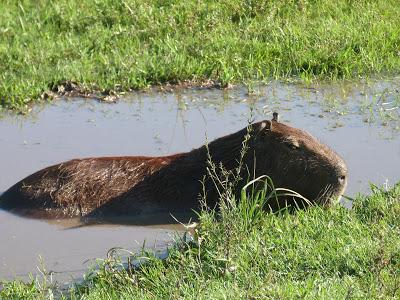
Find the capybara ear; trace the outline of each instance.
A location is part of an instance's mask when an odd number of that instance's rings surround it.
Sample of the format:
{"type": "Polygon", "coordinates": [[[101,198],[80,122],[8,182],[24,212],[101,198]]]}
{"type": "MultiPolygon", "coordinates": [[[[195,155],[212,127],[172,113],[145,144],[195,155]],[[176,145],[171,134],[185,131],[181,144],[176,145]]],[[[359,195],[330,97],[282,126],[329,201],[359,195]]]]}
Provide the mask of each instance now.
{"type": "Polygon", "coordinates": [[[260,132],[264,132],[271,131],[272,129],[272,122],[268,120],[261,122],[260,125],[259,130],[260,132]]]}
{"type": "Polygon", "coordinates": [[[273,116],[272,121],[279,122],[279,114],[277,112],[273,112],[273,116]]]}

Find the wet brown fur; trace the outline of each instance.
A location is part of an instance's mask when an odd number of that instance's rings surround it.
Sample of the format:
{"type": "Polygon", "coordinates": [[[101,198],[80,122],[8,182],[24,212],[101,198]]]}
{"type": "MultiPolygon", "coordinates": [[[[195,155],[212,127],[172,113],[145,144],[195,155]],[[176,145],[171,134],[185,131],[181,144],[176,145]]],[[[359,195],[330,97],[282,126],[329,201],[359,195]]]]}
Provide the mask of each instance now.
{"type": "MultiPolygon", "coordinates": [[[[77,159],[48,167],[35,173],[20,181],[3,194],[0,199],[0,207],[25,216],[41,218],[57,218],[79,216],[91,217],[118,216],[133,216],[166,212],[187,211],[199,208],[199,196],[202,190],[201,180],[207,175],[207,164],[208,152],[216,165],[222,164],[229,171],[237,167],[244,138],[249,129],[245,128],[235,133],[218,139],[209,144],[189,152],[162,157],[145,157],[141,156],[123,157],[108,157],[77,159]]],[[[342,194],[346,186],[347,178],[347,170],[344,161],[334,152],[307,133],[279,122],[275,118],[271,121],[262,121],[251,125],[250,136],[241,175],[243,183],[254,176],[269,175],[276,186],[295,190],[314,203],[328,205],[342,194]]],[[[207,181],[205,186],[208,193],[207,203],[211,206],[216,205],[218,198],[212,181],[207,181]]],[[[281,198],[279,205],[287,203],[288,199],[281,198]]],[[[272,208],[276,208],[276,204],[271,204],[272,208]]]]}

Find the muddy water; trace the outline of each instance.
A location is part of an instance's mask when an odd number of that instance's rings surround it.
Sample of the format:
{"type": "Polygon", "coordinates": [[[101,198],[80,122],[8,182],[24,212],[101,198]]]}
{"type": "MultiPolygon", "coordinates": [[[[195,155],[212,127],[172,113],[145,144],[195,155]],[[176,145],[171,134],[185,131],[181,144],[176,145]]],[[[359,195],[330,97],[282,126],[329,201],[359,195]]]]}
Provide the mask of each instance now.
{"type": "MultiPolygon", "coordinates": [[[[271,118],[272,111],[279,111],[282,121],[307,130],[341,154],[348,163],[350,177],[347,194],[353,197],[357,192],[369,192],[369,181],[378,184],[392,184],[400,179],[400,175],[396,166],[400,166],[400,113],[399,78],[384,82],[352,83],[308,86],[284,84],[275,82],[255,88],[250,96],[244,87],[225,91],[192,89],[163,93],[155,91],[130,95],[115,104],[107,104],[85,99],[62,99],[49,104],[36,106],[30,116],[3,115],[0,121],[0,192],[31,173],[52,164],[78,157],[126,155],[163,155],[190,150],[203,144],[206,138],[210,140],[245,127],[249,119],[259,120],[271,118]]],[[[88,265],[87,260],[98,257],[105,257],[108,249],[115,246],[137,249],[146,241],[147,246],[162,249],[170,242],[179,226],[118,226],[114,225],[80,226],[77,221],[48,223],[41,221],[22,218],[0,211],[0,279],[25,276],[29,272],[38,273],[36,266],[42,261],[46,269],[60,274],[60,280],[82,276],[88,265]]]]}

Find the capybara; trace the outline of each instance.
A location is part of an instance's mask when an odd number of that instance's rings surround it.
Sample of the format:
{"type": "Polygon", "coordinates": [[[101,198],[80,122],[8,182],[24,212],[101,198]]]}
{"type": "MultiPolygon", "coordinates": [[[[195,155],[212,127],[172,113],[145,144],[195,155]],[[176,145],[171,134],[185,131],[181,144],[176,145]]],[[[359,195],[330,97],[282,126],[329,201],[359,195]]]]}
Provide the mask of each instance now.
{"type": "MultiPolygon", "coordinates": [[[[312,203],[328,206],[342,195],[347,183],[347,169],[344,161],[331,149],[306,132],[286,125],[278,121],[278,116],[275,112],[273,119],[254,123],[235,133],[219,138],[208,144],[189,152],[160,157],[131,156],[123,157],[107,157],[76,159],[45,168],[27,177],[14,185],[0,197],[0,207],[24,216],[48,219],[79,216],[84,217],[127,216],[131,217],[162,212],[190,211],[199,208],[199,196],[205,189],[208,206],[216,206],[219,201],[214,182],[208,177],[209,157],[217,167],[222,165],[225,170],[237,170],[245,137],[247,149],[242,159],[239,185],[243,186],[247,181],[262,175],[270,176],[275,186],[293,190],[301,194],[312,203]]],[[[294,205],[293,200],[281,196],[276,203],[271,202],[270,207],[272,209],[290,204],[294,205]]]]}

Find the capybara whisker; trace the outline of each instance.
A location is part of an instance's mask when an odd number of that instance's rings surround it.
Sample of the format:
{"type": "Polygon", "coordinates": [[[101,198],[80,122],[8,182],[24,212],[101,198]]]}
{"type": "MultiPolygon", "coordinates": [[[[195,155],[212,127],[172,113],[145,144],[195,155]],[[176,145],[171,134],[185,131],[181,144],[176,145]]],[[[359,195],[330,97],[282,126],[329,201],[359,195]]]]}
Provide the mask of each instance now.
{"type": "Polygon", "coordinates": [[[0,207],[23,216],[42,218],[56,218],[80,216],[87,218],[100,218],[120,216],[127,217],[150,214],[184,212],[200,209],[199,195],[205,192],[208,207],[216,207],[227,188],[233,187],[232,195],[240,196],[241,187],[253,179],[268,176],[272,181],[274,186],[282,189],[283,194],[269,204],[269,209],[276,210],[288,205],[305,207],[311,203],[324,206],[328,206],[343,194],[347,183],[347,168],[343,159],[328,147],[306,132],[281,123],[276,113],[273,119],[254,123],[235,133],[219,138],[208,144],[189,152],[160,157],[133,156],[75,159],[45,168],[27,177],[14,185],[0,196],[0,207]]]}

